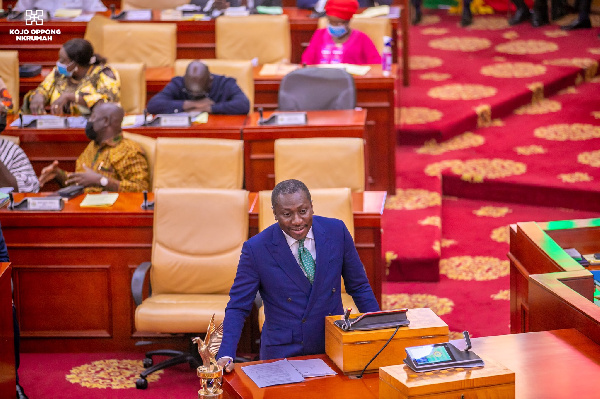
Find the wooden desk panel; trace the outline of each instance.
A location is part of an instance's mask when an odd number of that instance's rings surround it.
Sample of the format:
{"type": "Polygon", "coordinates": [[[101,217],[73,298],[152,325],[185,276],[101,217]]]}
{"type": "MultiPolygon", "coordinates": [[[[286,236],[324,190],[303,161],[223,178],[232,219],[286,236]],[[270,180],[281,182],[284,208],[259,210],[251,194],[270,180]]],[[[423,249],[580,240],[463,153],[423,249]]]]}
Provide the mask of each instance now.
{"type": "MultiPolygon", "coordinates": [[[[576,291],[587,301],[593,301],[594,285],[593,276],[567,254],[562,248],[574,247],[584,254],[600,252],[600,219],[587,219],[583,220],[549,222],[545,223],[527,222],[511,225],[510,232],[510,251],[508,255],[510,260],[511,332],[515,333],[532,331],[531,321],[540,316],[532,313],[531,305],[532,275],[543,275],[549,273],[574,272],[566,281],[569,287],[576,291]]],[[[549,317],[548,311],[535,307],[549,317]]]]}
{"type": "MultiPolygon", "coordinates": [[[[600,373],[600,346],[576,330],[560,330],[477,338],[472,338],[473,351],[481,356],[491,358],[516,373],[515,391],[517,399],[541,399],[588,398],[597,397],[597,377],[600,373]]],[[[275,386],[260,389],[247,377],[237,364],[234,372],[225,375],[223,385],[226,397],[234,399],[251,398],[273,398],[300,399],[318,397],[336,399],[359,398],[377,398],[379,394],[379,379],[376,373],[366,374],[359,380],[344,376],[334,363],[326,355],[300,356],[293,359],[320,358],[339,374],[334,376],[310,378],[301,383],[275,386]]],[[[451,341],[459,348],[464,348],[464,340],[451,341]]],[[[247,364],[254,364],[263,362],[253,362],[247,364]]]]}
{"type": "MultiPolygon", "coordinates": [[[[243,130],[245,161],[244,159],[245,173],[245,188],[250,191],[272,190],[275,186],[274,169],[274,140],[280,138],[340,137],[350,137],[365,138],[365,123],[367,114],[366,110],[357,111],[349,110],[345,111],[312,111],[307,114],[307,125],[301,126],[276,126],[258,125],[259,114],[255,113],[251,115],[243,130]]],[[[265,112],[263,118],[268,118],[273,112],[265,112]]],[[[364,149],[367,155],[368,149],[364,149]]]]}
{"type": "Polygon", "coordinates": [[[16,394],[15,389],[16,385],[14,336],[13,325],[12,297],[11,292],[11,273],[12,269],[9,263],[0,263],[0,397],[10,399],[15,398],[16,394]]]}
{"type": "MultiPolygon", "coordinates": [[[[22,329],[22,352],[146,351],[168,346],[186,349],[186,341],[159,334],[140,334],[135,331],[133,314],[135,306],[130,293],[131,276],[138,264],[151,259],[153,212],[140,209],[143,193],[121,193],[115,205],[109,208],[79,208],[83,195],[67,202],[62,212],[31,212],[0,210],[0,220],[11,257],[15,278],[15,297],[22,329]],[[156,344],[149,346],[135,347],[136,340],[150,337],[156,344]]],[[[355,211],[356,246],[369,276],[380,301],[382,265],[380,220],[386,193],[364,193],[355,195],[355,211]]],[[[249,204],[250,220],[250,235],[257,233],[256,194],[251,192],[249,204]]],[[[24,195],[16,194],[16,201],[24,195]]]]}

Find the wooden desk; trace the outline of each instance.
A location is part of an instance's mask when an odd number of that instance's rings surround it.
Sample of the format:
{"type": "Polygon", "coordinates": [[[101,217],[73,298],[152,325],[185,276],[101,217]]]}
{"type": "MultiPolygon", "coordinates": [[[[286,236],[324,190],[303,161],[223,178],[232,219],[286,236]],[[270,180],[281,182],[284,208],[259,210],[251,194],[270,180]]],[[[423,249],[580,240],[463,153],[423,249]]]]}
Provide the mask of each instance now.
{"type": "MultiPolygon", "coordinates": [[[[600,252],[600,219],[586,219],[582,220],[560,221],[543,223],[529,222],[519,223],[510,227],[510,251],[508,255],[510,260],[511,312],[511,333],[548,329],[577,327],[572,324],[563,324],[566,320],[553,313],[554,309],[539,305],[549,300],[545,294],[558,298],[558,302],[571,303],[575,310],[590,309],[589,305],[593,305],[594,284],[592,275],[568,255],[562,248],[576,248],[580,253],[585,254],[600,252]],[[562,324],[555,324],[560,319],[562,324]],[[536,295],[531,294],[535,291],[536,295]]],[[[597,320],[595,324],[600,324],[600,312],[596,313],[597,320]]],[[[574,322],[574,318],[569,321],[574,322]]]]}
{"type": "MultiPolygon", "coordinates": [[[[19,50],[19,60],[21,64],[30,63],[41,64],[45,66],[53,66],[58,58],[58,52],[63,44],[72,38],[84,38],[87,22],[50,21],[44,22],[43,29],[60,31],[60,34],[52,35],[52,41],[28,42],[16,41],[16,35],[10,33],[12,29],[30,29],[23,21],[9,21],[3,20],[0,26],[0,35],[3,39],[0,45],[0,50],[19,50]]],[[[201,21],[160,21],[160,10],[154,10],[152,23],[175,23],[177,27],[177,47],[176,58],[181,59],[216,58],[215,45],[215,20],[201,21]]],[[[301,63],[301,56],[318,25],[318,19],[310,17],[311,11],[292,7],[285,7],[284,12],[289,17],[291,40],[291,63],[301,63]]],[[[392,25],[392,53],[394,62],[397,62],[397,34],[399,21],[402,23],[402,43],[403,53],[408,51],[408,15],[400,20],[396,18],[391,19],[392,25]]],[[[100,13],[109,16],[110,12],[100,13]]],[[[110,59],[110,54],[101,54],[106,56],[110,59]]],[[[404,69],[408,72],[408,63],[404,69]]],[[[406,13],[401,12],[401,17],[406,13]]]]}
{"type": "Polygon", "coordinates": [[[11,288],[11,268],[10,263],[0,263],[0,397],[10,399],[15,398],[16,395],[15,386],[16,388],[15,359],[12,301],[11,288]]]}
{"type": "MultiPolygon", "coordinates": [[[[492,358],[516,373],[516,399],[541,399],[588,398],[597,397],[597,377],[600,373],[600,346],[575,329],[529,333],[477,338],[472,338],[473,351],[481,356],[492,358]]],[[[379,393],[379,383],[378,374],[365,374],[361,380],[351,379],[344,375],[326,355],[300,357],[296,359],[321,358],[338,373],[336,376],[309,378],[302,383],[282,385],[259,389],[240,369],[239,364],[233,373],[225,375],[223,386],[227,398],[273,398],[300,399],[318,397],[337,399],[358,398],[377,398],[379,393]]],[[[460,348],[464,348],[464,340],[451,341],[460,348]]],[[[405,354],[398,355],[399,363],[405,354]]]]}
{"type": "MultiPolygon", "coordinates": [[[[133,271],[140,263],[151,259],[153,212],[140,209],[143,193],[121,193],[114,206],[101,209],[79,208],[83,195],[68,201],[63,212],[23,212],[0,209],[0,220],[10,254],[14,271],[15,297],[21,325],[22,352],[144,351],[172,346],[186,347],[182,340],[162,335],[149,336],[156,345],[136,347],[134,342],[149,335],[136,333],[134,326],[134,304],[130,292],[130,284],[133,271]]],[[[359,254],[369,276],[382,275],[381,252],[381,216],[386,193],[357,193],[354,198],[356,210],[354,223],[356,231],[355,239],[359,254]]],[[[257,232],[256,193],[250,195],[249,208],[250,216],[250,234],[257,232]]],[[[381,286],[373,287],[375,292],[381,292],[381,286]]],[[[18,194],[15,199],[19,200],[23,195],[18,194]]]]}
{"type": "MultiPolygon", "coordinates": [[[[366,110],[343,110],[341,111],[311,111],[307,113],[307,125],[301,126],[278,126],[258,125],[259,114],[255,113],[251,115],[243,129],[244,150],[245,158],[244,162],[245,172],[245,188],[250,191],[272,190],[275,186],[274,169],[274,140],[280,138],[340,137],[365,138],[365,123],[367,115],[366,110]]],[[[265,112],[263,117],[268,118],[273,112],[265,112]]],[[[366,148],[364,154],[368,154],[366,148]]]]}
{"type": "MultiPolygon", "coordinates": [[[[305,137],[356,137],[365,138],[365,130],[366,110],[344,110],[340,111],[311,111],[307,112],[308,124],[303,126],[270,126],[258,125],[258,113],[248,117],[244,115],[211,115],[206,124],[199,124],[184,128],[143,127],[125,129],[125,131],[153,137],[196,137],[244,140],[245,154],[245,188],[250,191],[268,190],[274,187],[273,143],[276,138],[305,137]]],[[[74,171],[76,160],[89,142],[82,129],[49,129],[43,130],[28,128],[14,128],[9,126],[3,134],[19,137],[21,146],[30,159],[35,171],[39,174],[42,168],[48,165],[55,159],[60,161],[63,168],[69,171],[74,171]]],[[[365,154],[368,156],[369,141],[367,141],[365,154]]],[[[50,191],[58,186],[49,186],[50,191]]],[[[370,162],[366,158],[366,166],[370,162]]],[[[380,160],[381,165],[385,162],[380,160]]]]}
{"type": "MultiPolygon", "coordinates": [[[[366,154],[368,159],[372,160],[369,165],[367,187],[371,190],[385,190],[391,195],[395,194],[396,183],[395,154],[396,135],[394,114],[395,96],[396,65],[394,65],[390,76],[383,76],[380,65],[372,65],[371,70],[364,76],[354,76],[357,92],[357,106],[367,110],[366,137],[369,149],[366,154]]],[[[256,67],[254,72],[255,90],[255,99],[254,104],[256,108],[261,107],[266,110],[277,109],[279,85],[283,76],[263,76],[259,75],[261,67],[256,67]]]]}

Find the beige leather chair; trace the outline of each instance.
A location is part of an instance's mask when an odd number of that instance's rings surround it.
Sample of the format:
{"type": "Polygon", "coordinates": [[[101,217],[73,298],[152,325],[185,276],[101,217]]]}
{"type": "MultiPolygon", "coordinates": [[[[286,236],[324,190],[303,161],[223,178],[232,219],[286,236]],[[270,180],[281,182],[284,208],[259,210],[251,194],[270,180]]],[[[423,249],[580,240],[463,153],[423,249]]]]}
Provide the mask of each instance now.
{"type": "MultiPolygon", "coordinates": [[[[242,190],[194,189],[160,189],[155,192],[154,224],[151,262],[142,263],[135,271],[132,280],[132,294],[137,307],[135,311],[135,327],[138,332],[177,334],[196,334],[205,332],[213,313],[217,324],[222,322],[229,297],[229,291],[233,283],[242,246],[248,237],[248,193],[242,190]],[[145,274],[150,269],[151,296],[142,300],[145,274]]],[[[146,369],[136,384],[141,388],[147,386],[146,376],[155,371],[173,365],[187,362],[197,366],[191,353],[172,351],[153,351],[146,354],[145,366],[152,365],[152,355],[168,355],[174,358],[146,369]]]]}
{"type": "MultiPolygon", "coordinates": [[[[250,102],[250,113],[253,113],[254,95],[254,89],[253,68],[250,60],[232,60],[210,59],[202,59],[201,61],[208,66],[211,73],[222,75],[235,78],[237,83],[240,88],[248,98],[250,102]]],[[[192,59],[179,59],[175,61],[175,76],[183,76],[188,66],[192,59]]]]}
{"type": "MultiPolygon", "coordinates": [[[[313,206],[314,215],[336,218],[342,220],[346,225],[353,238],[354,236],[354,227],[352,199],[352,194],[350,188],[331,188],[327,189],[310,189],[313,206]]],[[[276,222],[273,213],[271,203],[271,195],[272,191],[259,191],[259,232],[276,222]]],[[[358,310],[351,296],[346,293],[345,287],[342,280],[342,301],[344,308],[352,308],[352,313],[358,313],[358,310]]],[[[258,315],[259,327],[262,331],[262,327],[265,318],[264,313],[264,306],[260,306],[258,315]]]]}
{"type": "Polygon", "coordinates": [[[241,189],[243,184],[243,141],[239,140],[200,138],[169,138],[161,137],[157,139],[156,156],[154,171],[154,189],[175,187],[241,189]]]}
{"type": "Polygon", "coordinates": [[[143,63],[148,67],[173,67],[176,57],[176,24],[168,23],[118,23],[104,26],[103,33],[103,38],[104,54],[108,59],[110,63],[143,63]]]}
{"type": "Polygon", "coordinates": [[[153,189],[153,172],[155,163],[156,153],[156,139],[154,138],[138,134],[123,131],[123,137],[134,141],[140,145],[144,151],[148,163],[150,179],[150,191],[154,190],[153,189]]]}
{"type": "Polygon", "coordinates": [[[275,139],[274,150],[275,179],[276,183],[289,179],[297,179],[303,181],[309,189],[318,188],[325,188],[348,187],[357,192],[364,191],[365,185],[364,141],[360,138],[300,138],[296,139],[275,139]]]}
{"type": "Polygon", "coordinates": [[[84,39],[88,40],[92,44],[95,53],[105,56],[103,41],[104,30],[104,26],[109,25],[113,25],[118,24],[118,22],[100,14],[95,14],[92,18],[87,24],[84,36],[84,39]]]}
{"type": "MultiPolygon", "coordinates": [[[[383,37],[385,36],[392,37],[392,25],[389,18],[384,18],[379,17],[375,18],[352,18],[350,22],[350,27],[366,34],[373,42],[380,54],[383,52],[383,37]]],[[[327,28],[327,18],[320,18],[318,22],[318,28],[327,28]]]]}
{"type": "Polygon", "coordinates": [[[173,9],[181,5],[188,4],[191,2],[188,0],[121,0],[121,10],[150,9],[173,9]]]}
{"type": "Polygon", "coordinates": [[[125,113],[142,114],[146,105],[146,101],[147,93],[146,86],[145,65],[142,63],[111,63],[110,66],[114,67],[120,75],[121,87],[121,105],[125,112],[125,113]]]}
{"type": "Polygon", "coordinates": [[[0,78],[2,78],[6,85],[7,89],[13,100],[13,109],[16,114],[20,107],[19,100],[19,66],[18,51],[0,51],[0,78]]]}
{"type": "Polygon", "coordinates": [[[291,58],[291,41],[289,21],[287,15],[252,15],[244,17],[234,17],[222,16],[216,19],[216,59],[238,59],[251,60],[258,57],[258,64],[289,62],[291,58]]]}

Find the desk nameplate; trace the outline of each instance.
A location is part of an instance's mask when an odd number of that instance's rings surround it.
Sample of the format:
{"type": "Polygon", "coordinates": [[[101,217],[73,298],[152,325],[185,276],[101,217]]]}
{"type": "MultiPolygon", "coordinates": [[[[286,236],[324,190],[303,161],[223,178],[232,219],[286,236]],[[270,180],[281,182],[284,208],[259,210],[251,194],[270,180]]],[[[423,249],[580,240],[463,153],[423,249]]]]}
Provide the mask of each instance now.
{"type": "Polygon", "coordinates": [[[36,125],[37,129],[62,129],[66,128],[66,119],[64,118],[50,118],[48,119],[37,119],[37,124],[36,125]]]}
{"type": "Polygon", "coordinates": [[[191,125],[190,121],[190,117],[187,115],[171,115],[167,116],[160,116],[160,121],[159,123],[161,127],[188,127],[191,125]]]}

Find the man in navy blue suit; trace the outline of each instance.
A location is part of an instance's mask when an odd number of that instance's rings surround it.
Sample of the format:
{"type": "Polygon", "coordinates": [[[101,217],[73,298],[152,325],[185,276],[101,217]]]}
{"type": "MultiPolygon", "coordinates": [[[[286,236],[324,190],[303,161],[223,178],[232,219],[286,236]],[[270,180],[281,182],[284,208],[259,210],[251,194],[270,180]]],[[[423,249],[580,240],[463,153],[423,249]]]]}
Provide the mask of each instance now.
{"type": "Polygon", "coordinates": [[[233,361],[245,319],[250,312],[257,292],[261,295],[264,304],[265,318],[261,338],[260,356],[261,360],[324,353],[325,349],[325,316],[343,314],[341,295],[341,278],[343,277],[346,290],[352,297],[360,312],[378,311],[379,307],[370,285],[351,236],[343,222],[337,219],[314,216],[310,193],[306,185],[297,180],[287,180],[280,183],[274,188],[271,199],[275,218],[277,222],[249,240],[244,244],[233,286],[230,291],[230,299],[225,312],[223,341],[216,359],[228,372],[233,369],[233,361]]]}

